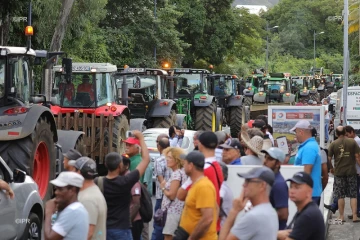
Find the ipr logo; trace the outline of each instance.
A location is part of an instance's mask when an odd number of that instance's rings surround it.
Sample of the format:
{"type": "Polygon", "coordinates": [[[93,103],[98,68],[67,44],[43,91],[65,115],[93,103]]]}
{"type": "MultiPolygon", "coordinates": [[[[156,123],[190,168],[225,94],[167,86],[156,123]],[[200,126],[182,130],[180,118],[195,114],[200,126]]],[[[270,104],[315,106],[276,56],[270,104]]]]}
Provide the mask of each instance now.
{"type": "Polygon", "coordinates": [[[329,219],[328,222],[328,224],[333,225],[343,225],[343,221],[339,219],[329,219]]]}
{"type": "Polygon", "coordinates": [[[30,219],[25,218],[27,219],[23,219],[19,218],[21,219],[15,219],[15,223],[18,224],[25,224],[23,223],[28,224],[30,223],[30,219]]]}

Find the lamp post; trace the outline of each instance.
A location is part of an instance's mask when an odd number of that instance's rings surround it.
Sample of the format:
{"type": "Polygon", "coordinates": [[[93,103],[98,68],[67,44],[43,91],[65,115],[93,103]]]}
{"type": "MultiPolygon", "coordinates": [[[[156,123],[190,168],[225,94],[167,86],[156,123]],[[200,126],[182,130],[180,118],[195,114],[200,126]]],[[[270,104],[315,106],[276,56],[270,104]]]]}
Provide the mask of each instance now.
{"type": "Polygon", "coordinates": [[[316,65],[316,36],[324,33],[324,31],[320,32],[321,33],[316,33],[314,29],[313,41],[314,39],[314,61],[313,68],[314,70],[312,71],[315,71],[316,65]]]}
{"type": "MultiPolygon", "coordinates": [[[[156,12],[157,6],[157,0],[154,0],[154,17],[156,21],[157,16],[156,12]]],[[[154,51],[154,55],[155,65],[157,61],[157,56],[156,49],[157,51],[156,47],[156,43],[155,42],[154,51]]]]}
{"type": "Polygon", "coordinates": [[[268,24],[268,22],[266,22],[266,29],[267,33],[266,40],[266,62],[265,71],[268,72],[268,56],[269,58],[268,54],[269,56],[268,45],[269,45],[268,32],[269,31],[273,29],[277,29],[278,27],[279,26],[270,27],[269,29],[268,24]]]}

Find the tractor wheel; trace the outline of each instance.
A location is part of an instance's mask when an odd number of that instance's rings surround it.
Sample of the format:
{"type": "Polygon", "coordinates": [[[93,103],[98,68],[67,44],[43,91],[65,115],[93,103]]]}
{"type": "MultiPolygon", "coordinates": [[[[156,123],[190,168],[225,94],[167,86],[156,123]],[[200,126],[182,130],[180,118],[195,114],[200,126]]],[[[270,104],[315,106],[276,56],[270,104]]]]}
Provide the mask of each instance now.
{"type": "Polygon", "coordinates": [[[242,106],[235,106],[237,107],[232,107],[230,110],[230,129],[231,137],[236,138],[238,137],[238,134],[241,129],[242,121],[242,116],[243,110],[242,106]]]}
{"type": "Polygon", "coordinates": [[[175,110],[171,110],[169,116],[162,118],[154,118],[154,122],[153,127],[156,128],[170,128],[170,127],[175,125],[176,123],[176,112],[175,110]]]}
{"type": "Polygon", "coordinates": [[[52,195],[52,191],[53,189],[49,181],[55,178],[56,171],[55,166],[55,147],[53,139],[53,132],[51,131],[50,124],[44,119],[39,119],[34,130],[31,135],[22,139],[7,141],[0,141],[0,155],[13,171],[16,168],[23,170],[34,179],[38,186],[40,196],[45,203],[52,195]]]}
{"type": "Polygon", "coordinates": [[[317,102],[319,101],[319,94],[317,93],[315,94],[310,94],[310,99],[317,102]]]}
{"type": "Polygon", "coordinates": [[[214,102],[209,105],[210,106],[204,107],[198,107],[196,110],[195,126],[195,130],[211,131],[215,132],[216,130],[216,105],[214,102]]]}
{"type": "Polygon", "coordinates": [[[29,217],[28,217],[26,225],[23,236],[20,238],[25,240],[26,239],[41,240],[42,238],[42,230],[41,232],[42,226],[42,222],[37,214],[33,213],[30,213],[29,217]]]}
{"type": "MultiPolygon", "coordinates": [[[[126,133],[129,129],[129,124],[127,119],[125,115],[121,115],[118,117],[114,117],[113,134],[112,143],[113,151],[115,151],[120,154],[124,153],[125,149],[125,143],[121,140],[126,140],[126,133]]],[[[108,128],[105,128],[104,135],[104,140],[105,146],[109,146],[108,143],[108,128]]]]}
{"type": "Polygon", "coordinates": [[[252,104],[252,97],[245,97],[244,101],[244,105],[247,106],[253,105],[252,104]]]}

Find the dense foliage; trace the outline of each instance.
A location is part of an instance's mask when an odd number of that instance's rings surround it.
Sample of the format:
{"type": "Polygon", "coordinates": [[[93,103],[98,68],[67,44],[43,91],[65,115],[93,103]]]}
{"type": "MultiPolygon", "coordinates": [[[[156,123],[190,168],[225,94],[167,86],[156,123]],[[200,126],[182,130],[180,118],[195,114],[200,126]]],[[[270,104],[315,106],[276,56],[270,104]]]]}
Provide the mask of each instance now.
{"type": "MultiPolygon", "coordinates": [[[[265,67],[265,53],[267,36],[269,41],[269,52],[268,71],[289,72],[296,74],[307,73],[314,64],[314,30],[317,34],[316,39],[316,67],[324,67],[327,72],[342,72],[343,33],[342,28],[342,21],[332,16],[341,16],[343,5],[333,0],[282,0],[275,6],[259,16],[251,14],[246,9],[236,9],[231,6],[232,0],[111,0],[76,0],[71,11],[61,49],[76,61],[111,62],[121,67],[126,64],[132,66],[160,67],[166,61],[173,67],[207,67],[212,63],[216,72],[233,73],[246,76],[253,68],[265,67]],[[279,26],[275,30],[272,26],[279,26]],[[268,22],[269,29],[265,28],[268,22]]],[[[33,12],[32,23],[35,33],[32,39],[33,49],[49,49],[51,41],[64,1],[42,0],[32,0],[33,12]]],[[[12,22],[11,19],[16,16],[27,16],[29,0],[3,0],[0,15],[2,21],[3,45],[26,45],[26,40],[23,33],[26,22],[12,22]]],[[[349,41],[352,67],[353,72],[359,71],[359,35],[355,28],[350,35],[349,41]]],[[[359,15],[351,17],[352,25],[357,26],[359,15]]]]}

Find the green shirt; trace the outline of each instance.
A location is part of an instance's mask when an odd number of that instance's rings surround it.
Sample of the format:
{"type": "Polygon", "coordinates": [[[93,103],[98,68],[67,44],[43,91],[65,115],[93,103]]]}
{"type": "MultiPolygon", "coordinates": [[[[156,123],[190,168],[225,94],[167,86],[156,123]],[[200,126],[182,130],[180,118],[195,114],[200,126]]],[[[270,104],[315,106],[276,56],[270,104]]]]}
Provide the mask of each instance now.
{"type": "MultiPolygon", "coordinates": [[[[136,168],[142,160],[142,158],[140,154],[136,154],[138,155],[135,155],[131,157],[130,158],[130,171],[132,171],[136,169],[136,168]]],[[[140,178],[140,182],[143,183],[144,183],[144,175],[140,178]]]]}
{"type": "Polygon", "coordinates": [[[151,197],[153,193],[153,164],[154,163],[150,162],[145,172],[144,177],[144,182],[147,186],[147,189],[151,197]]]}

